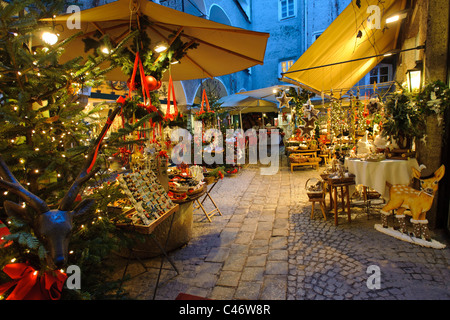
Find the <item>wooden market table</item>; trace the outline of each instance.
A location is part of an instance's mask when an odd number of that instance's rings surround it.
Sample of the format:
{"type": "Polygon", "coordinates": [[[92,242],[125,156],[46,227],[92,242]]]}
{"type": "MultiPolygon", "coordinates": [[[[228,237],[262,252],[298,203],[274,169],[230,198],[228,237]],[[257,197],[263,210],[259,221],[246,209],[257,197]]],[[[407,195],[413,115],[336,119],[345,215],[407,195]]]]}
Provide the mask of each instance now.
{"type": "Polygon", "coordinates": [[[292,153],[314,153],[316,157],[317,155],[317,151],[318,153],[319,149],[299,149],[301,148],[293,149],[295,148],[287,147],[288,155],[292,153]]]}
{"type": "Polygon", "coordinates": [[[338,224],[338,217],[339,195],[340,191],[342,212],[347,211],[348,222],[351,222],[350,199],[350,186],[355,185],[354,177],[350,177],[352,178],[334,179],[328,178],[324,179],[330,194],[330,210],[332,209],[334,213],[334,220],[336,227],[338,224]]]}
{"type": "Polygon", "coordinates": [[[306,152],[301,154],[307,158],[307,161],[303,162],[295,162],[289,161],[290,163],[291,172],[293,172],[293,168],[296,166],[310,166],[315,167],[316,170],[320,169],[319,168],[319,161],[310,161],[310,159],[312,159],[316,160],[317,158],[317,153],[313,152],[308,153],[306,152]]]}
{"type": "Polygon", "coordinates": [[[288,166],[290,166],[291,170],[292,173],[295,166],[312,166],[317,170],[319,167],[319,162],[316,161],[312,162],[308,160],[307,162],[292,162],[290,159],[290,155],[293,154],[299,154],[306,157],[307,158],[311,158],[318,159],[317,152],[320,150],[316,149],[298,149],[294,150],[289,148],[287,149],[288,151],[287,156],[288,166]]]}

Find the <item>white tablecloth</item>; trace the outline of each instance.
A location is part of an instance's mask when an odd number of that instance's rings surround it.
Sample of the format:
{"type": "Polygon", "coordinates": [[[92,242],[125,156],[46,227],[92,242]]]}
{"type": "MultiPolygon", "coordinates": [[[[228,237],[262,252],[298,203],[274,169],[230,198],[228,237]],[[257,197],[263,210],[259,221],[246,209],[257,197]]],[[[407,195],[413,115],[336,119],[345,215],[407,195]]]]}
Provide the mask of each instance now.
{"type": "Polygon", "coordinates": [[[356,185],[363,185],[372,189],[373,189],[379,193],[385,198],[389,198],[389,191],[386,187],[386,182],[393,184],[409,184],[412,178],[412,172],[411,167],[418,169],[420,168],[416,159],[412,158],[407,160],[386,160],[375,162],[357,160],[347,159],[345,161],[345,167],[347,167],[349,172],[355,174],[355,179],[356,185]]]}

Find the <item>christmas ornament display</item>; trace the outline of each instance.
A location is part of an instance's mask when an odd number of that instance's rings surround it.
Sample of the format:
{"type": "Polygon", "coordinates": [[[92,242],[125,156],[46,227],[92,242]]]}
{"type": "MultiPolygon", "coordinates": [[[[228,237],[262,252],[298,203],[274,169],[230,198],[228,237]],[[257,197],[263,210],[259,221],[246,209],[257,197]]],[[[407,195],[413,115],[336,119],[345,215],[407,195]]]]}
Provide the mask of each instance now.
{"type": "Polygon", "coordinates": [[[155,220],[174,207],[175,206],[165,190],[159,182],[156,176],[152,171],[143,170],[137,172],[119,175],[118,180],[123,191],[128,197],[130,201],[136,210],[136,215],[131,216],[133,224],[150,225],[155,220]]]}

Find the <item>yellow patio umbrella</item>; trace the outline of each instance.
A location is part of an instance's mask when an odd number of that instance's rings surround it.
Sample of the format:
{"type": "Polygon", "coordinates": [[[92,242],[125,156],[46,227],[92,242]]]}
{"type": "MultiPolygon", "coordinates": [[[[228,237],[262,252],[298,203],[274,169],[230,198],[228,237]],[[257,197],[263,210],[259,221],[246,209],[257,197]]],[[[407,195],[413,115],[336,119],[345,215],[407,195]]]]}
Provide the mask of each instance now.
{"type": "MultiPolygon", "coordinates": [[[[148,25],[145,29],[154,46],[161,42],[170,43],[169,35],[177,34],[183,42],[199,44],[197,48],[189,50],[180,63],[172,65],[170,72],[174,81],[207,78],[233,73],[259,64],[263,64],[267,41],[269,34],[251,31],[214,22],[179,11],[145,0],[118,0],[111,3],[85,10],[80,12],[80,28],[71,28],[75,14],[67,14],[43,20],[50,23],[60,35],[60,39],[65,39],[83,30],[83,34],[68,44],[62,57],[63,61],[80,56],[87,56],[83,39],[97,32],[107,35],[117,43],[129,33],[131,24],[140,27],[139,21],[145,21],[148,25]]],[[[108,80],[123,81],[128,80],[126,75],[117,67],[106,75],[108,80]]],[[[167,71],[163,80],[168,78],[167,71]]]]}

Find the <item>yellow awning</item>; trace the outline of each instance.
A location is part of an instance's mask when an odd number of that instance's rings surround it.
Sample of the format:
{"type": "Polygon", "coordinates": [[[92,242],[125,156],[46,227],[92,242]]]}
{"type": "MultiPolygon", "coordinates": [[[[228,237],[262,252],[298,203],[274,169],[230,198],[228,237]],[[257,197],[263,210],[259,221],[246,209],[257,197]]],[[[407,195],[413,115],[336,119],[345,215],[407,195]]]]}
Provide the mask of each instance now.
{"type": "Polygon", "coordinates": [[[397,40],[401,21],[386,24],[386,18],[403,10],[406,4],[406,0],[388,0],[381,2],[377,0],[360,1],[361,7],[356,6],[357,1],[353,0],[346,8],[292,66],[283,76],[282,80],[288,82],[296,84],[308,90],[318,93],[331,90],[350,89],[372,69],[383,60],[385,54],[396,49],[397,40]],[[377,12],[371,11],[374,7],[368,8],[372,5],[377,5],[380,10],[380,27],[370,29],[368,19],[377,12]]]}

